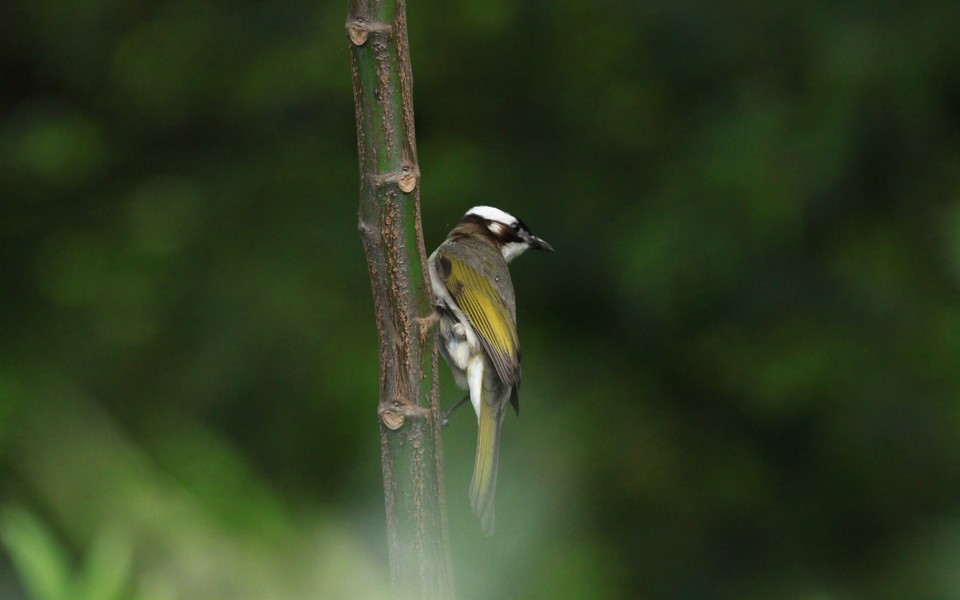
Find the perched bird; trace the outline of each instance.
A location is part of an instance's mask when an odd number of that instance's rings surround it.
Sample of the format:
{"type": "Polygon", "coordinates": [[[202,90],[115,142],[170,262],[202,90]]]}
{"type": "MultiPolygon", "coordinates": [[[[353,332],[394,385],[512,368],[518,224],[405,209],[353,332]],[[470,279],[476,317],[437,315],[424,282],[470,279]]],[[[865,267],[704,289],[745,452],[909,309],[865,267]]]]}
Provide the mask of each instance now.
{"type": "Polygon", "coordinates": [[[492,535],[494,528],[494,502],[500,431],[509,402],[519,414],[518,390],[521,378],[521,353],[517,334],[515,298],[508,263],[529,248],[554,251],[548,243],[532,235],[522,221],[499,209],[486,206],[477,206],[468,211],[428,260],[429,274],[440,320],[441,352],[452,371],[458,386],[467,390],[478,420],[478,437],[474,470],[470,487],[471,504],[485,534],[492,535]]]}

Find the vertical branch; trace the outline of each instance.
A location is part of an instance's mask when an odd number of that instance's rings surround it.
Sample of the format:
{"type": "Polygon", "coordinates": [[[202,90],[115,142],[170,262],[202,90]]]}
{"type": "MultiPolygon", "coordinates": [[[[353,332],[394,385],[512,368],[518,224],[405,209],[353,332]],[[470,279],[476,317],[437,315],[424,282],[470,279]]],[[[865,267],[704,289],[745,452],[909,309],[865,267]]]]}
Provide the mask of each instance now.
{"type": "Polygon", "coordinates": [[[368,264],[380,343],[380,399],[378,408],[391,575],[395,596],[402,598],[454,598],[453,581],[448,546],[439,415],[436,335],[423,320],[433,314],[419,209],[420,174],[416,154],[412,100],[412,74],[409,56],[404,0],[351,0],[346,28],[351,47],[351,65],[357,125],[360,178],[359,229],[368,264]]]}

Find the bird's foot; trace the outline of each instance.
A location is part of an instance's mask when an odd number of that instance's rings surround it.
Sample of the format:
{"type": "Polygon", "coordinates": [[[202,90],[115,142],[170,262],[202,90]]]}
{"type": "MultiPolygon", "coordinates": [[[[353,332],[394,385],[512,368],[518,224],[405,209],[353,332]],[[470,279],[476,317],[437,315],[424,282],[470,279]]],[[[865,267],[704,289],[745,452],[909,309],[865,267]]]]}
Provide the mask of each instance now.
{"type": "Polygon", "coordinates": [[[449,425],[449,418],[452,413],[465,403],[470,400],[469,394],[463,398],[459,401],[452,407],[446,411],[441,415],[441,426],[444,428],[449,425]]]}

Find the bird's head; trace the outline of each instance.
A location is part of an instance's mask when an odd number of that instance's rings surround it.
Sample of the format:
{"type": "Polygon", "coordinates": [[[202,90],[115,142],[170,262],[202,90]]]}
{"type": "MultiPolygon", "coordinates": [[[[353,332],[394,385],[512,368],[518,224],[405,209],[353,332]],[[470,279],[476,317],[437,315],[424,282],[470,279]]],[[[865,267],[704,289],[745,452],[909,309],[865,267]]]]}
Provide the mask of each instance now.
{"type": "Polygon", "coordinates": [[[549,251],[553,252],[553,247],[545,241],[531,234],[528,228],[522,221],[506,212],[496,208],[487,206],[476,206],[467,211],[461,222],[472,222],[483,226],[490,234],[491,239],[497,244],[505,260],[509,262],[530,248],[549,251]]]}

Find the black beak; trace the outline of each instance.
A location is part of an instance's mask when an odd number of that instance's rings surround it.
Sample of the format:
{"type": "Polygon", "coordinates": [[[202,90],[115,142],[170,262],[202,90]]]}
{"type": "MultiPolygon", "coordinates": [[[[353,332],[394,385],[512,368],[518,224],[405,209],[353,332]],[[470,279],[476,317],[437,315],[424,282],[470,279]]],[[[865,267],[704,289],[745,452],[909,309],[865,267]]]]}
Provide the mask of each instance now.
{"type": "Polygon", "coordinates": [[[547,242],[535,236],[530,235],[528,242],[532,248],[552,252],[554,251],[554,248],[547,242]]]}

